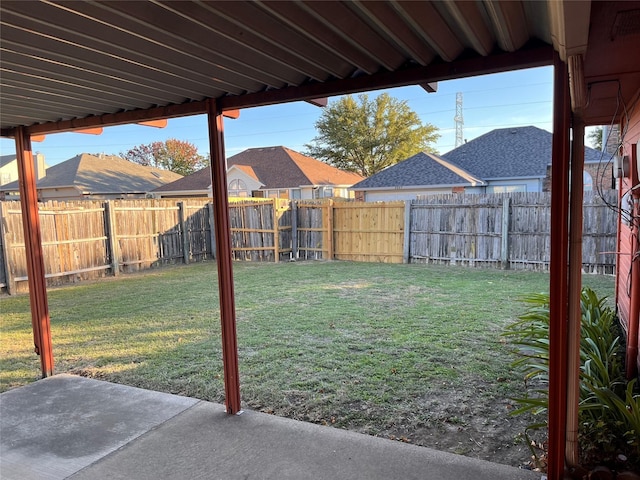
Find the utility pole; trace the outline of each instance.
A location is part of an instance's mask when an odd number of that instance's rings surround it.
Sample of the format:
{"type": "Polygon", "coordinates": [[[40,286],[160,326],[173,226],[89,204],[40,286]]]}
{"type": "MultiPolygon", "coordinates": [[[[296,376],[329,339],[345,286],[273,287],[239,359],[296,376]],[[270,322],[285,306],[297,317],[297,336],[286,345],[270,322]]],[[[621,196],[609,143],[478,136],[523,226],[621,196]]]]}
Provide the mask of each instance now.
{"type": "Polygon", "coordinates": [[[456,92],[456,113],[454,118],[456,130],[455,147],[457,148],[463,144],[463,126],[464,124],[462,108],[463,104],[463,92],[456,92]]]}

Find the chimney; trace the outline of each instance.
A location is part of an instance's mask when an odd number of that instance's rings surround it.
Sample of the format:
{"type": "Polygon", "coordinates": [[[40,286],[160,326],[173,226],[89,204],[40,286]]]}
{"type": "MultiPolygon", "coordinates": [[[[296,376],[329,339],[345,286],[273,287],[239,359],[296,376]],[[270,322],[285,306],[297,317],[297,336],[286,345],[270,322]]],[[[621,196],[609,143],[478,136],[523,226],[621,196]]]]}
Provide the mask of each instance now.
{"type": "Polygon", "coordinates": [[[43,154],[37,151],[34,156],[34,165],[35,169],[36,181],[41,179],[46,176],[45,158],[43,154]]]}

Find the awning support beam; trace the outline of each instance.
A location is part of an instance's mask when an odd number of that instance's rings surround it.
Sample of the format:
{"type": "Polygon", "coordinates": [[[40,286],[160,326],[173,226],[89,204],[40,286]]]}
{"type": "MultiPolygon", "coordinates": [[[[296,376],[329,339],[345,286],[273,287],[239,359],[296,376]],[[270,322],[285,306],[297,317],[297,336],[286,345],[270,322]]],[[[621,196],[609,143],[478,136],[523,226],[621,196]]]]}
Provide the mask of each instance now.
{"type": "Polygon", "coordinates": [[[232,266],[232,258],[225,155],[224,146],[223,121],[223,113],[216,101],[212,99],[207,102],[208,127],[211,157],[211,168],[215,234],[216,244],[216,257],[218,269],[218,281],[220,310],[226,413],[231,414],[237,414],[241,412],[237,341],[234,286],[232,266]]]}
{"type": "Polygon", "coordinates": [[[29,135],[23,127],[18,127],[15,136],[20,198],[24,234],[30,302],[35,351],[40,357],[42,378],[53,375],[54,363],[53,357],[44,265],[36,183],[36,176],[32,149],[29,135]]]}

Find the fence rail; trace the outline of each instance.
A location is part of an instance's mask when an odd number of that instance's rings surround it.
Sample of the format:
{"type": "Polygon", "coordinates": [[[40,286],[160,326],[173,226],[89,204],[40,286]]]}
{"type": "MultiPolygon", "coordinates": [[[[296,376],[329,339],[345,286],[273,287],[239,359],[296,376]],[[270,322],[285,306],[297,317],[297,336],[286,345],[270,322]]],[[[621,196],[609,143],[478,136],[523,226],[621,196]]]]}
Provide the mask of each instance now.
{"type": "MultiPolygon", "coordinates": [[[[549,262],[550,195],[545,193],[476,195],[436,195],[420,201],[376,203],[319,200],[231,199],[229,209],[233,259],[245,261],[280,261],[292,259],[335,259],[370,262],[459,264],[520,269],[547,270],[549,262]]],[[[159,200],[155,199],[97,201],[51,202],[39,204],[45,272],[50,286],[144,269],[163,264],[199,262],[214,257],[215,248],[213,208],[208,199],[159,200]]],[[[584,202],[583,251],[583,270],[595,273],[614,273],[617,217],[610,205],[616,203],[616,192],[609,192],[602,198],[587,191],[584,202]]],[[[26,261],[21,209],[18,202],[0,202],[0,286],[10,293],[26,289],[26,261]]]]}

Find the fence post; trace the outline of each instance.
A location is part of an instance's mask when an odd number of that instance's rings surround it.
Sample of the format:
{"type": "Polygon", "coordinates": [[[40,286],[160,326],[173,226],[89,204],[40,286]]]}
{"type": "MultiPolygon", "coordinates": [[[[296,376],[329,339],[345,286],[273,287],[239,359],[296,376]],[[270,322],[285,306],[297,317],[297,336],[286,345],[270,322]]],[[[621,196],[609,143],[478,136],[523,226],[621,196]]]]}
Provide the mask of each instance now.
{"type": "Polygon", "coordinates": [[[215,223],[214,214],[213,202],[207,204],[208,212],[208,216],[210,228],[210,236],[211,254],[211,258],[216,259],[215,223]]]}
{"type": "Polygon", "coordinates": [[[185,207],[184,202],[177,202],[178,209],[178,213],[180,229],[182,234],[182,246],[183,260],[184,264],[189,264],[189,241],[186,228],[185,211],[185,207]]]}
{"type": "Polygon", "coordinates": [[[291,231],[292,253],[292,259],[296,260],[298,257],[298,241],[297,218],[297,201],[293,199],[290,203],[291,213],[291,231]]]}
{"type": "Polygon", "coordinates": [[[410,263],[410,246],[411,224],[411,208],[412,200],[405,200],[404,219],[404,234],[403,257],[403,263],[406,264],[410,263]]]}
{"type": "Polygon", "coordinates": [[[111,259],[111,268],[114,276],[118,276],[119,272],[118,245],[116,238],[116,232],[115,211],[112,202],[109,200],[104,203],[106,225],[107,229],[108,246],[111,259]]]}
{"type": "Polygon", "coordinates": [[[274,246],[274,262],[279,264],[279,254],[280,256],[279,247],[279,232],[278,223],[277,198],[272,198],[273,218],[273,234],[274,238],[273,242],[274,246]]]}
{"type": "Polygon", "coordinates": [[[327,259],[331,261],[334,257],[334,247],[333,242],[334,238],[333,231],[333,213],[334,202],[330,199],[327,204],[327,243],[326,247],[327,251],[327,259]]]}
{"type": "Polygon", "coordinates": [[[510,218],[510,197],[506,196],[503,198],[502,221],[501,244],[501,261],[503,269],[509,269],[509,246],[508,242],[510,218]]]}
{"type": "Polygon", "coordinates": [[[4,267],[4,273],[7,293],[11,296],[14,292],[14,282],[12,276],[11,267],[9,263],[9,246],[7,240],[8,236],[4,226],[8,223],[5,221],[3,208],[4,202],[0,202],[0,244],[2,247],[3,258],[2,259],[2,263],[4,267]]]}

